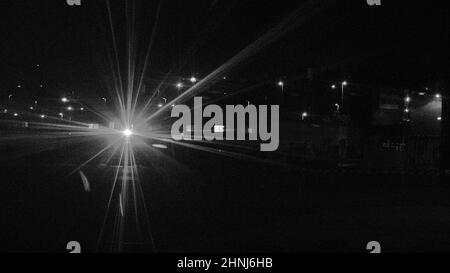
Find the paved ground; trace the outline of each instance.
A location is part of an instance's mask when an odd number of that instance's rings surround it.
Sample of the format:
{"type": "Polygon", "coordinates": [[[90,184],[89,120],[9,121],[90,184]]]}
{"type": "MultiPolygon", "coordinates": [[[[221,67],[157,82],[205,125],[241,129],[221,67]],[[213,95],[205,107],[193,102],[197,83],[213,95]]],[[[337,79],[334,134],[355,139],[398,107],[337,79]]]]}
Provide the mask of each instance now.
{"type": "MultiPolygon", "coordinates": [[[[176,161],[157,153],[141,160],[139,171],[157,252],[303,252],[308,251],[365,252],[366,243],[373,240],[381,242],[383,251],[390,252],[404,251],[417,252],[450,251],[450,188],[436,176],[425,173],[410,175],[406,174],[324,171],[307,171],[303,168],[269,165],[197,152],[179,150],[176,161]]],[[[76,166],[76,158],[67,161],[67,153],[84,153],[89,147],[77,146],[76,148],[21,158],[17,161],[3,161],[1,169],[3,175],[2,180],[1,218],[3,226],[0,238],[2,251],[65,251],[65,244],[72,240],[80,241],[84,251],[94,251],[97,241],[113,179],[113,168],[102,164],[101,160],[92,162],[83,169],[91,184],[91,193],[85,193],[79,175],[66,176],[76,166]]],[[[152,249],[149,245],[131,245],[126,248],[132,251],[152,249]]]]}

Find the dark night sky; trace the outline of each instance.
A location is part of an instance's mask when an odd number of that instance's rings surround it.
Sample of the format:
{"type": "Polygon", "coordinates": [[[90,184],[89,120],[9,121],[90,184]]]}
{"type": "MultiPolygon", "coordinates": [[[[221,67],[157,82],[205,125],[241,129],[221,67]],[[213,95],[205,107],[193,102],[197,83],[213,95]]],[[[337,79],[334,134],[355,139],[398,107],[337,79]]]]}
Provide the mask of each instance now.
{"type": "MultiPolygon", "coordinates": [[[[334,70],[357,77],[359,81],[383,81],[387,84],[421,84],[431,80],[440,80],[448,71],[447,63],[448,29],[448,10],[439,5],[437,1],[431,4],[397,0],[395,6],[391,2],[383,1],[382,7],[368,7],[366,1],[336,1],[327,9],[296,29],[290,32],[233,71],[237,78],[241,75],[258,80],[258,76],[265,80],[269,74],[276,80],[280,77],[295,77],[304,72],[307,67],[314,67],[317,71],[334,70]]],[[[105,94],[110,75],[108,57],[112,52],[106,5],[104,0],[84,0],[81,7],[69,7],[64,0],[45,0],[41,1],[23,0],[1,2],[1,34],[0,53],[2,73],[0,91],[2,98],[11,92],[31,94],[39,96],[56,96],[73,90],[86,96],[105,94]],[[18,83],[24,84],[23,91],[15,90],[18,83]],[[37,88],[43,82],[46,88],[37,88]]],[[[302,1],[162,1],[160,20],[151,57],[152,63],[146,76],[146,83],[158,83],[169,70],[174,81],[180,76],[187,77],[196,72],[200,77],[206,75],[260,36],[301,5],[302,1]]],[[[158,5],[158,1],[137,1],[138,63],[142,63],[145,45],[149,42],[158,5]]],[[[112,1],[113,19],[117,31],[120,53],[123,61],[124,53],[124,31],[126,22],[123,1],[112,1]]]]}

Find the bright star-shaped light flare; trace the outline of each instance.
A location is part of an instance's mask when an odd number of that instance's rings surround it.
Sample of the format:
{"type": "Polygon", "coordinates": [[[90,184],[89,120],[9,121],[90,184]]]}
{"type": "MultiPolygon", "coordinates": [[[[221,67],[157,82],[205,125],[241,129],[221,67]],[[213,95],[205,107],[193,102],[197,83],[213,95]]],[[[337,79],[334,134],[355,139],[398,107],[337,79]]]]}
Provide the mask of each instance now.
{"type": "Polygon", "coordinates": [[[123,133],[126,137],[130,137],[133,133],[130,129],[127,129],[123,131],[123,133]]]}

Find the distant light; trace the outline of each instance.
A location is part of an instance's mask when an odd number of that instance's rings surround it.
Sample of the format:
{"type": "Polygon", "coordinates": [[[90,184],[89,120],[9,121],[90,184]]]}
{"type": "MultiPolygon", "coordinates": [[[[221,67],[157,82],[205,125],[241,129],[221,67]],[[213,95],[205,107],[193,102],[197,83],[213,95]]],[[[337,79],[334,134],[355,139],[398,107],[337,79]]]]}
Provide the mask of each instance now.
{"type": "Polygon", "coordinates": [[[176,86],[178,88],[182,88],[183,86],[183,84],[181,83],[177,83],[176,86]]]}
{"type": "Polygon", "coordinates": [[[84,108],[82,107],[81,106],[80,111],[84,111],[84,108]]]}
{"type": "Polygon", "coordinates": [[[13,116],[16,117],[18,116],[18,113],[14,113],[13,116]]]}
{"type": "Polygon", "coordinates": [[[409,109],[405,109],[404,111],[405,113],[409,113],[410,112],[409,109]]]}
{"type": "Polygon", "coordinates": [[[405,98],[406,103],[407,102],[410,102],[411,100],[411,98],[409,96],[405,98]]]}
{"type": "Polygon", "coordinates": [[[424,92],[419,92],[418,95],[423,96],[427,94],[424,92]]]}
{"type": "Polygon", "coordinates": [[[279,81],[278,84],[278,86],[283,87],[284,86],[284,82],[283,81],[279,81]]]}
{"type": "Polygon", "coordinates": [[[46,117],[45,115],[40,115],[40,119],[41,117],[42,119],[46,117]]]}
{"type": "Polygon", "coordinates": [[[437,120],[440,121],[442,120],[442,117],[438,117],[437,120]]]}
{"type": "Polygon", "coordinates": [[[64,97],[60,100],[64,103],[67,103],[69,100],[65,97],[64,97]]]}
{"type": "Polygon", "coordinates": [[[64,114],[63,113],[59,113],[59,115],[62,119],[64,116],[64,114]]]}
{"type": "Polygon", "coordinates": [[[158,106],[160,108],[164,105],[161,103],[159,103],[158,106]]]}
{"type": "Polygon", "coordinates": [[[73,111],[73,107],[70,106],[68,107],[67,108],[68,111],[73,111]]]}
{"type": "Polygon", "coordinates": [[[41,83],[40,88],[43,88],[43,85],[41,83]]]}
{"type": "Polygon", "coordinates": [[[127,129],[123,131],[123,134],[127,137],[131,136],[133,134],[131,130],[129,129],[127,129]]]}
{"type": "Polygon", "coordinates": [[[190,80],[191,83],[196,83],[197,82],[197,78],[195,77],[191,77],[190,80]]]}
{"type": "Polygon", "coordinates": [[[32,106],[28,108],[31,110],[34,110],[34,107],[32,106]]]}
{"type": "Polygon", "coordinates": [[[303,113],[302,114],[302,120],[303,120],[309,115],[307,114],[309,113],[305,112],[303,113]]]}
{"type": "Polygon", "coordinates": [[[332,90],[333,89],[336,89],[336,85],[332,84],[334,85],[331,85],[332,90]]]}
{"type": "Polygon", "coordinates": [[[7,114],[5,113],[8,113],[8,111],[9,110],[5,109],[4,108],[3,113],[7,114]]]}
{"type": "Polygon", "coordinates": [[[440,97],[441,99],[441,95],[440,94],[436,94],[435,97],[439,99],[440,97]]]}
{"type": "Polygon", "coordinates": [[[348,84],[348,82],[347,81],[343,81],[342,84],[343,86],[347,86],[348,84]]]}
{"type": "Polygon", "coordinates": [[[175,104],[170,105],[173,107],[175,107],[175,104]]]}

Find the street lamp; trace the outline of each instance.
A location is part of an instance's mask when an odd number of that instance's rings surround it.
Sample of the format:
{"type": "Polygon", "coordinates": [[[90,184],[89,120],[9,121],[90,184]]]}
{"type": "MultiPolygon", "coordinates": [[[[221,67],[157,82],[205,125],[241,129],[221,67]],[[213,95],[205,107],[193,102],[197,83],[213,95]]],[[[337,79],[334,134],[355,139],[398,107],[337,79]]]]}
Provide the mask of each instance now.
{"type": "Polygon", "coordinates": [[[436,94],[435,96],[437,99],[441,98],[441,95],[440,94],[436,94]]]}
{"type": "Polygon", "coordinates": [[[341,85],[341,106],[343,111],[344,107],[344,86],[347,86],[348,84],[348,82],[347,81],[343,81],[341,85]]]}
{"type": "Polygon", "coordinates": [[[337,102],[335,105],[336,109],[337,107],[336,111],[339,112],[340,106],[337,102]]]}
{"type": "Polygon", "coordinates": [[[196,83],[197,82],[197,78],[195,77],[191,77],[190,80],[191,83],[196,83]]]}
{"type": "Polygon", "coordinates": [[[281,86],[281,92],[283,96],[284,94],[284,87],[285,83],[283,81],[279,81],[277,84],[280,88],[281,86]]]}
{"type": "Polygon", "coordinates": [[[70,102],[69,101],[66,97],[62,97],[64,98],[61,98],[61,101],[64,103],[70,102]]]}
{"type": "Polygon", "coordinates": [[[164,100],[164,103],[160,102],[158,105],[159,108],[163,107],[163,105],[167,104],[167,98],[162,97],[161,99],[164,100]]]}
{"type": "Polygon", "coordinates": [[[306,120],[304,119],[309,115],[307,114],[309,113],[306,112],[302,113],[302,120],[306,120]]]}

